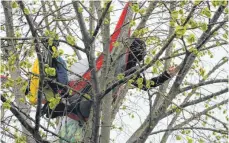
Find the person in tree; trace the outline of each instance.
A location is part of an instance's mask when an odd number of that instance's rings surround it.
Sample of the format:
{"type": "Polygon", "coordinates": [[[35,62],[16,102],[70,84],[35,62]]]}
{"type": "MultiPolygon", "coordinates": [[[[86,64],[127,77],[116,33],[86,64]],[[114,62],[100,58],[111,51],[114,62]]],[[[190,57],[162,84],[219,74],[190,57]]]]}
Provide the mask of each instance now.
{"type": "MultiPolygon", "coordinates": [[[[59,116],[66,116],[70,117],[67,119],[68,123],[67,124],[63,123],[67,121],[64,121],[61,123],[66,124],[61,126],[59,132],[61,136],[71,140],[69,141],[77,141],[82,140],[84,132],[83,125],[87,120],[89,116],[92,103],[91,101],[79,99],[79,95],[72,95],[69,99],[68,97],[69,106],[62,102],[59,103],[54,111],[49,109],[46,113],[47,117],[55,118],[59,116]]],[[[122,73],[127,76],[135,72],[137,70],[131,70],[144,60],[144,58],[146,55],[146,46],[144,41],[138,38],[135,38],[125,54],[120,57],[117,64],[116,63],[115,75],[122,73]]],[[[151,83],[153,82],[155,84],[150,84],[150,88],[159,86],[172,77],[178,72],[178,67],[173,66],[168,69],[158,76],[150,79],[151,83]]],[[[74,72],[78,72],[77,74],[84,72],[83,69],[88,69],[88,65],[87,60],[82,60],[77,63],[73,64],[70,70],[74,72]]],[[[139,77],[143,79],[142,83],[143,85],[141,89],[145,91],[149,89],[146,86],[147,80],[140,75],[136,75],[135,81],[131,84],[138,87],[138,83],[136,82],[139,77]]],[[[113,90],[113,94],[114,102],[117,95],[117,91],[120,89],[117,87],[113,90]]],[[[69,74],[69,83],[73,80],[80,80],[76,79],[70,77],[73,75],[69,74]]],[[[86,93],[90,92],[87,86],[83,92],[86,93]]],[[[63,140],[60,142],[64,142],[63,140]]]]}

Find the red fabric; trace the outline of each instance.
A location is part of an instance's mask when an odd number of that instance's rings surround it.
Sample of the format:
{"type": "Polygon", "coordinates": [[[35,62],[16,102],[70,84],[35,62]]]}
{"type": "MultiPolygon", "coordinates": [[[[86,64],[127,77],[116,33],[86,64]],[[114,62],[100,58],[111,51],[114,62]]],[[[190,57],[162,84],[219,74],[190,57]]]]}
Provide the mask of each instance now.
{"type": "MultiPolygon", "coordinates": [[[[67,115],[68,117],[74,120],[78,120],[77,121],[81,119],[76,115],[72,113],[71,113],[67,115]]],[[[89,118],[85,118],[86,122],[88,119],[89,118]]]]}
{"type": "MultiPolygon", "coordinates": [[[[115,43],[120,33],[122,27],[128,10],[129,5],[129,1],[125,6],[120,17],[115,29],[114,33],[111,36],[111,38],[109,50],[110,52],[114,49],[113,48],[114,41],[115,43]]],[[[69,86],[78,91],[82,90],[86,85],[88,83],[85,81],[70,81],[69,84],[69,86]]],[[[99,71],[101,68],[103,64],[104,55],[102,54],[97,58],[96,63],[96,71],[99,71]]],[[[87,72],[83,74],[83,78],[86,80],[90,80],[91,78],[91,72],[89,69],[87,72]]],[[[130,29],[129,31],[129,36],[130,34],[130,29]]],[[[74,92],[73,93],[74,95],[74,92]]]]}
{"type": "Polygon", "coordinates": [[[7,76],[1,75],[0,74],[0,79],[7,79],[7,76]]]}

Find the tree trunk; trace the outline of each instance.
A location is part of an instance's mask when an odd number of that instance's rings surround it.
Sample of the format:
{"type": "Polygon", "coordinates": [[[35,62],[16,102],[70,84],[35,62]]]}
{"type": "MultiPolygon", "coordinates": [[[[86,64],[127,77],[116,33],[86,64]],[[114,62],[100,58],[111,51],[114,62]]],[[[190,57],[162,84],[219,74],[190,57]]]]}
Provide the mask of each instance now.
{"type": "MultiPolygon", "coordinates": [[[[14,37],[13,17],[12,13],[11,2],[12,1],[2,1],[2,4],[4,8],[4,12],[6,23],[6,36],[9,37],[14,37]]],[[[18,85],[14,85],[13,89],[13,93],[15,96],[16,104],[18,105],[19,109],[25,113],[30,113],[30,109],[28,105],[25,104],[27,103],[22,103],[20,100],[21,98],[25,100],[23,101],[26,101],[25,97],[25,93],[22,92],[21,89],[22,86],[18,85]]],[[[10,68],[10,75],[13,80],[15,80],[19,77],[21,77],[21,73],[19,65],[19,59],[18,55],[15,55],[17,60],[15,61],[14,65],[16,66],[15,70],[11,70],[10,68]]],[[[35,140],[30,136],[32,136],[22,125],[22,131],[29,136],[26,136],[27,143],[35,143],[35,140]]],[[[14,44],[17,44],[13,41],[9,41],[9,45],[13,46],[11,47],[9,47],[9,51],[16,51],[14,44]]],[[[28,120],[28,122],[30,125],[32,124],[31,121],[28,120]]],[[[23,116],[26,118],[24,115],[23,116]]]]}

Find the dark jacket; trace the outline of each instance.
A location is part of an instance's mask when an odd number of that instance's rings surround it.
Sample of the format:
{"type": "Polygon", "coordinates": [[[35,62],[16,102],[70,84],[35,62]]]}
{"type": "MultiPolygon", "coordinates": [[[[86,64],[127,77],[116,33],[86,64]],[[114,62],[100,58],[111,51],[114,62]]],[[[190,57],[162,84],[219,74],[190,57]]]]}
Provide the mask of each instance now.
{"type": "MultiPolygon", "coordinates": [[[[151,89],[152,87],[156,87],[162,84],[171,77],[167,72],[168,71],[164,71],[163,73],[156,77],[151,78],[150,81],[153,82],[154,82],[154,84],[150,84],[151,89]]],[[[128,63],[126,65],[126,71],[127,71],[136,66],[138,61],[137,60],[135,57],[137,57],[132,55],[134,54],[129,53],[128,58],[128,63]]],[[[143,88],[141,89],[145,91],[147,90],[146,85],[146,79],[139,74],[135,79],[136,80],[131,84],[133,85],[137,87],[138,87],[137,81],[136,81],[138,78],[142,78],[143,80],[142,85],[143,83],[143,88]]],[[[130,72],[126,72],[125,76],[127,76],[135,72],[137,70],[133,70],[130,72]]]]}

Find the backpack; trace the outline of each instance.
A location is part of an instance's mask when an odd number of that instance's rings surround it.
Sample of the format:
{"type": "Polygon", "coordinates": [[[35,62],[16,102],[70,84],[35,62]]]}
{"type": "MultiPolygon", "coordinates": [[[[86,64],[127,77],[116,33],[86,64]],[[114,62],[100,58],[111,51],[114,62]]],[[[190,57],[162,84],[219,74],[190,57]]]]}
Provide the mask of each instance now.
{"type": "MultiPolygon", "coordinates": [[[[49,78],[56,79],[56,81],[62,84],[67,85],[68,81],[68,77],[67,73],[66,64],[64,60],[60,57],[57,57],[57,58],[53,60],[52,65],[56,70],[56,75],[55,77],[51,77],[49,78]]],[[[36,104],[37,98],[38,89],[39,85],[39,78],[36,76],[34,75],[33,74],[29,83],[29,89],[28,89],[30,93],[29,100],[31,104],[36,104]]],[[[47,82],[45,87],[44,88],[45,93],[47,91],[49,97],[47,98],[54,96],[54,94],[61,92],[64,92],[60,90],[64,90],[63,88],[51,82],[47,82]],[[50,90],[51,88],[52,92],[51,92],[47,90],[50,90]]],[[[32,68],[32,73],[37,74],[39,74],[39,64],[38,59],[36,59],[32,68]]],[[[28,94],[28,91],[25,93],[28,94]]]]}

